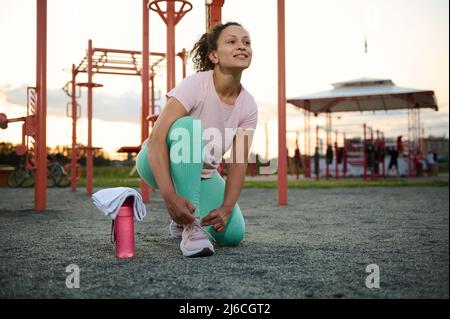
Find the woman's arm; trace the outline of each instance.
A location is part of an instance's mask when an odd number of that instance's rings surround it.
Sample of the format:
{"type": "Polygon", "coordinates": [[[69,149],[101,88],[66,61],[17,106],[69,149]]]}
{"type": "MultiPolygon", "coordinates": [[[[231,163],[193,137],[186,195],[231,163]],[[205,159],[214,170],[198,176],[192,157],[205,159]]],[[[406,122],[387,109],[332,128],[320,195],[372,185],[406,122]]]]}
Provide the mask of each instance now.
{"type": "Polygon", "coordinates": [[[148,140],[148,144],[149,154],[148,152],[149,163],[161,194],[166,204],[169,213],[172,219],[179,224],[187,224],[193,222],[195,218],[193,214],[195,209],[194,205],[187,200],[177,195],[173,185],[169,167],[169,156],[167,148],[166,138],[170,128],[175,121],[180,118],[187,115],[187,112],[183,105],[174,98],[170,98],[156,121],[148,140]]]}
{"type": "Polygon", "coordinates": [[[246,131],[238,130],[238,131],[233,141],[232,150],[232,156],[231,154],[232,161],[229,165],[226,181],[224,200],[220,207],[210,212],[202,221],[202,225],[211,225],[218,233],[225,227],[235,205],[239,197],[245,179],[248,162],[248,157],[252,139],[253,137],[253,131],[246,131]]]}

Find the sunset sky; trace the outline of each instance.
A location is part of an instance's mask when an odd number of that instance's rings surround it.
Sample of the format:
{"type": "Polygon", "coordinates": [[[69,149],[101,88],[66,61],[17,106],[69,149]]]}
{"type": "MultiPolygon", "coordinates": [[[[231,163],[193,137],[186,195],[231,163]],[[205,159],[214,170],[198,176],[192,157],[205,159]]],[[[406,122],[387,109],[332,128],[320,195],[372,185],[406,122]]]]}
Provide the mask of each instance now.
{"type": "MultiPolygon", "coordinates": [[[[422,110],[422,117],[425,135],[449,136],[449,41],[449,0],[286,0],[286,93],[289,98],[332,88],[329,84],[362,77],[392,79],[397,86],[421,89],[435,90],[440,111],[422,110]],[[368,54],[364,53],[364,37],[368,39],[368,54]]],[[[71,121],[66,116],[66,105],[69,99],[61,89],[70,78],[71,63],[78,64],[84,56],[88,41],[92,38],[94,47],[141,50],[141,0],[48,0],[48,102],[47,141],[49,146],[71,144],[71,121]]],[[[276,0],[225,0],[222,16],[223,21],[241,22],[251,35],[254,54],[252,65],[244,72],[242,83],[258,102],[260,117],[253,147],[254,152],[265,154],[265,123],[268,122],[270,142],[269,156],[276,156],[277,148],[277,37],[276,0]]],[[[2,42],[0,65],[0,112],[12,117],[23,116],[26,110],[26,86],[35,86],[36,16],[36,0],[0,0],[0,38],[2,42]]],[[[139,145],[140,130],[139,126],[141,90],[139,77],[95,75],[93,80],[105,86],[94,91],[94,125],[93,144],[104,148],[113,158],[121,145],[139,145]]],[[[407,135],[407,111],[386,112],[345,114],[339,119],[335,118],[336,129],[345,130],[350,135],[362,135],[362,122],[385,132],[386,137],[394,137],[400,134],[407,135]]],[[[185,16],[176,28],[176,50],[191,49],[196,40],[205,30],[205,15],[204,0],[191,0],[194,9],[185,16]]],[[[150,16],[150,51],[165,52],[165,25],[157,14],[152,12],[150,16]]],[[[295,140],[295,131],[301,129],[303,124],[303,113],[288,104],[288,148],[292,147],[295,140]]],[[[20,143],[21,138],[21,126],[12,123],[8,129],[0,131],[0,142],[20,143]]],[[[86,91],[79,100],[83,110],[78,129],[79,143],[87,143],[86,109],[86,91]]],[[[156,81],[163,97],[165,92],[165,67],[156,81]]],[[[313,119],[312,124],[324,125],[324,118],[313,119]]],[[[177,63],[177,81],[181,81],[181,65],[177,63]]],[[[188,75],[194,72],[189,60],[188,75]]]]}

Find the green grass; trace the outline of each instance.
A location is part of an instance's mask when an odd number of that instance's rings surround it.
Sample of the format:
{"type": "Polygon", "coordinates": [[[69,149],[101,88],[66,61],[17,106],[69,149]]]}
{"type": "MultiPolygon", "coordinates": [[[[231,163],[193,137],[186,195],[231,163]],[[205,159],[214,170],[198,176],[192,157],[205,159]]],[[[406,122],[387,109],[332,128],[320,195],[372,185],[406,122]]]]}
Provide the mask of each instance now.
{"type": "MultiPolygon", "coordinates": [[[[139,187],[139,179],[136,171],[130,177],[130,173],[134,167],[124,166],[120,167],[94,167],[94,182],[93,180],[94,187],[117,187],[121,186],[134,188],[139,187]]],[[[83,168],[82,173],[82,178],[77,182],[77,186],[83,187],[86,186],[86,175],[85,168],[83,168]]]]}
{"type": "Polygon", "coordinates": [[[438,162],[439,172],[442,173],[449,173],[449,162],[438,162]]]}
{"type": "MultiPolygon", "coordinates": [[[[346,188],[369,187],[392,187],[417,186],[448,187],[448,181],[444,180],[429,178],[420,179],[420,178],[409,179],[403,178],[402,179],[372,180],[365,181],[361,179],[352,178],[347,179],[333,180],[321,180],[317,181],[313,180],[288,180],[288,188],[346,188]]],[[[129,175],[133,167],[94,167],[94,187],[108,188],[121,186],[126,187],[136,188],[140,186],[139,179],[136,172],[131,176],[129,175]]],[[[244,188],[277,188],[277,181],[244,181],[244,188]]],[[[81,179],[77,183],[78,187],[86,187],[85,171],[83,171],[81,179]]]]}
{"type": "MultiPolygon", "coordinates": [[[[448,181],[436,180],[385,180],[365,181],[361,179],[348,179],[344,180],[321,180],[317,181],[313,180],[288,181],[288,188],[348,188],[371,187],[392,187],[415,186],[426,186],[443,187],[448,186],[448,181]]],[[[277,188],[277,181],[244,181],[244,188],[277,188]]]]}

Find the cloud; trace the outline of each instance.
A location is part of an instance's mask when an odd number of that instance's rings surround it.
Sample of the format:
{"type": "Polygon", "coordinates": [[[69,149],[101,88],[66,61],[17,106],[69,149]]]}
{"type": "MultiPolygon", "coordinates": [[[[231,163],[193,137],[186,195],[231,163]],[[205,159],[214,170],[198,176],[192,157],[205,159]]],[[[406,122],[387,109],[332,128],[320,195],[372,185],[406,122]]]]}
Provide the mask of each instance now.
{"type": "MultiPolygon", "coordinates": [[[[118,96],[114,96],[99,92],[94,91],[93,98],[93,117],[100,120],[112,122],[117,121],[121,121],[139,124],[141,113],[141,94],[131,91],[126,92],[118,96]]],[[[67,117],[66,110],[68,102],[71,100],[62,89],[47,89],[47,113],[49,116],[62,117],[67,117]]],[[[0,87],[0,96],[5,102],[26,108],[27,99],[26,94],[28,88],[24,85],[17,87],[13,87],[9,85],[4,85],[0,87]]],[[[87,91],[83,88],[82,95],[77,101],[81,106],[81,117],[87,117],[87,91]]]]}
{"type": "MultiPolygon", "coordinates": [[[[128,91],[117,96],[110,95],[100,89],[95,89],[93,97],[94,108],[93,113],[94,119],[110,122],[116,122],[120,121],[140,125],[141,103],[141,94],[133,91],[128,91]]],[[[361,134],[363,123],[385,132],[386,135],[395,135],[407,132],[407,113],[404,109],[397,111],[385,112],[343,113],[339,114],[342,118],[333,120],[333,129],[346,132],[350,134],[361,134]]],[[[425,135],[448,135],[449,126],[447,110],[435,112],[430,110],[422,110],[421,116],[425,130],[425,135]]],[[[47,94],[47,116],[66,117],[66,106],[70,99],[62,89],[48,89],[47,94]]],[[[0,88],[0,98],[10,104],[26,107],[26,85],[15,87],[3,84],[0,88]]],[[[277,103],[258,101],[259,115],[259,128],[269,120],[275,126],[278,110],[277,103]]],[[[286,113],[288,129],[303,129],[303,111],[287,103],[286,113]]],[[[79,102],[81,106],[81,118],[87,118],[87,93],[84,88],[79,102]]],[[[316,118],[312,117],[311,127],[314,131],[315,124],[324,125],[324,116],[316,118]]]]}

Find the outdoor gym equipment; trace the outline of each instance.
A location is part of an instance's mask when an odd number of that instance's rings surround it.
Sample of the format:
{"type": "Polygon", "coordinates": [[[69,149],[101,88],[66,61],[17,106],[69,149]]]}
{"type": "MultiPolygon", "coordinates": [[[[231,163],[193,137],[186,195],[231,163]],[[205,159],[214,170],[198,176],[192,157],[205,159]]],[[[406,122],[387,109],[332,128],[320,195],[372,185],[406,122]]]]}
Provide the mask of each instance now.
{"type": "MultiPolygon", "coordinates": [[[[36,165],[35,208],[38,212],[46,209],[46,167],[38,163],[45,163],[46,157],[46,122],[47,102],[46,93],[47,87],[46,83],[47,75],[46,69],[47,53],[47,0],[36,0],[37,29],[36,70],[36,138],[35,159],[36,165]]],[[[278,131],[278,158],[286,158],[286,138],[285,134],[286,126],[286,113],[285,58],[285,0],[277,0],[278,58],[278,131]]],[[[144,125],[148,116],[149,68],[149,50],[148,41],[149,37],[148,0],[142,0],[143,24],[142,73],[142,114],[141,118],[142,124],[141,139],[142,143],[148,136],[148,125],[144,125]]],[[[221,9],[225,0],[206,0],[206,16],[208,29],[215,24],[221,21],[221,9]]],[[[286,161],[278,161],[278,205],[287,205],[287,188],[286,161]]],[[[168,14],[172,16],[167,21],[175,21],[174,17],[175,11],[171,9],[175,0],[166,0],[169,6],[168,14]]],[[[148,199],[148,192],[145,194],[146,184],[141,180],[141,186],[143,191],[142,196],[144,200],[148,199]]],[[[88,101],[92,101],[92,87],[88,87],[88,101]]],[[[89,159],[89,174],[92,178],[92,169],[89,159]]],[[[72,184],[74,179],[72,174],[72,184]]],[[[92,79],[90,73],[90,82],[92,79]]]]}
{"type": "Polygon", "coordinates": [[[320,180],[320,161],[321,147],[320,130],[324,131],[326,135],[325,150],[325,178],[328,179],[331,177],[330,165],[334,163],[335,168],[334,175],[337,180],[340,175],[339,164],[342,163],[342,176],[346,178],[347,172],[347,165],[346,136],[345,132],[334,131],[334,142],[333,139],[333,131],[331,131],[331,125],[328,123],[332,120],[327,121],[327,127],[322,127],[316,124],[316,140],[315,153],[313,158],[314,162],[314,171],[316,176],[316,180],[320,180]],[[342,135],[342,147],[339,147],[339,135],[342,135]]]}

